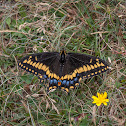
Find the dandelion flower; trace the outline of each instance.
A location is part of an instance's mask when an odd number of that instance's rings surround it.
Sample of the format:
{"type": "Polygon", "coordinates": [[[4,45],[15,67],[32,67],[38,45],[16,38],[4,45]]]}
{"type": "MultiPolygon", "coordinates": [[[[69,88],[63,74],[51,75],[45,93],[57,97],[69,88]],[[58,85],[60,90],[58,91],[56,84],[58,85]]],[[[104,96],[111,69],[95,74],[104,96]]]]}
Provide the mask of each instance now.
{"type": "Polygon", "coordinates": [[[109,103],[109,99],[105,99],[107,98],[107,92],[104,92],[104,95],[102,92],[101,94],[97,92],[97,96],[99,97],[93,96],[92,97],[94,101],[91,103],[96,103],[97,106],[100,106],[103,102],[104,106],[105,104],[106,106],[108,101],[109,103]]]}

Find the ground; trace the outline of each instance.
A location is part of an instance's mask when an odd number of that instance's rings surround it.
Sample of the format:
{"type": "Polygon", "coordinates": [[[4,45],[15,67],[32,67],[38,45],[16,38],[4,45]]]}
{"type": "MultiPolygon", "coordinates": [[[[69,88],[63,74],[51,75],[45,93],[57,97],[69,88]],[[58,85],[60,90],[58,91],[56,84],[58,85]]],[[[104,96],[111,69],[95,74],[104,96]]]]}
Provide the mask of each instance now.
{"type": "Polygon", "coordinates": [[[100,126],[118,126],[116,125],[125,126],[126,110],[126,44],[126,33],[125,29],[126,11],[126,2],[121,0],[112,1],[106,0],[96,0],[92,1],[88,0],[51,0],[53,1],[39,0],[34,1],[32,0],[1,0],[0,3],[0,111],[1,109],[0,118],[0,124],[9,126],[14,125],[36,125],[45,126],[54,125],[85,126],[89,125],[100,126]],[[56,51],[59,52],[63,48],[68,52],[82,53],[97,56],[106,61],[109,65],[110,70],[99,76],[87,79],[82,79],[80,86],[73,90],[71,90],[69,94],[59,90],[47,94],[46,89],[47,82],[40,83],[37,77],[20,69],[17,64],[21,58],[27,55],[35,53],[56,51]],[[98,106],[92,103],[93,102],[92,95],[96,96],[97,92],[102,93],[107,92],[107,97],[109,100],[107,106],[103,105],[98,106]]]}

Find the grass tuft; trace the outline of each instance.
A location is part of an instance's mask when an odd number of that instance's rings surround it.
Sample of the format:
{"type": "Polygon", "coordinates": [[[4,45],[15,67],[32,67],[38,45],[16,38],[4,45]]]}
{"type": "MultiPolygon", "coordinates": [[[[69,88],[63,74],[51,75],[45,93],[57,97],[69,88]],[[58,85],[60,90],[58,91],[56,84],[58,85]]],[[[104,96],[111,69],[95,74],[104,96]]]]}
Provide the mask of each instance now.
{"type": "Polygon", "coordinates": [[[41,2],[40,0],[35,1],[31,0],[19,1],[21,0],[1,0],[0,19],[0,125],[48,125],[68,125],[72,126],[77,125],[83,126],[92,125],[110,125],[114,126],[118,125],[125,126],[126,116],[126,92],[125,94],[126,86],[126,50],[125,11],[126,9],[124,1],[120,0],[116,1],[102,0],[89,1],[83,0],[68,1],[64,0],[60,1],[45,1],[41,2]],[[58,90],[47,95],[46,90],[47,82],[40,83],[37,77],[19,69],[17,64],[20,59],[28,54],[51,51],[58,51],[58,53],[63,46],[67,52],[76,52],[89,54],[100,57],[108,62],[110,67],[110,71],[100,76],[95,77],[86,80],[82,80],[80,87],[72,91],[68,95],[62,91],[58,90]],[[107,91],[109,102],[107,106],[102,105],[98,107],[92,104],[92,95],[96,95],[97,91],[103,93],[107,91]]]}

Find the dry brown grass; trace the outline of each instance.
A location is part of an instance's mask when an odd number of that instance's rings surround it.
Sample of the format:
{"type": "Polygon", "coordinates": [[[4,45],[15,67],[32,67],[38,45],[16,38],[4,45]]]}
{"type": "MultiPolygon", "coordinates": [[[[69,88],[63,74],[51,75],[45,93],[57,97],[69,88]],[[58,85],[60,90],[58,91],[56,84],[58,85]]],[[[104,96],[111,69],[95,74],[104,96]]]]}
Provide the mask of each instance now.
{"type": "Polygon", "coordinates": [[[29,0],[24,1],[18,0],[2,0],[0,4],[0,83],[1,81],[0,90],[0,125],[41,125],[75,125],[82,126],[80,125],[115,126],[125,126],[126,112],[126,45],[126,30],[125,32],[126,9],[125,2],[120,0],[116,1],[111,1],[97,0],[91,1],[86,0],[82,1],[78,0],[74,1],[60,1],[56,0],[50,1],[42,1],[44,2],[29,0]],[[101,77],[92,78],[81,82],[80,88],[70,92],[70,96],[58,90],[47,95],[43,84],[47,85],[47,82],[40,84],[37,78],[18,69],[17,63],[20,58],[30,53],[50,51],[58,51],[63,47],[68,51],[86,53],[94,55],[97,55],[108,62],[110,66],[110,71],[106,73],[101,77]],[[102,105],[98,107],[92,104],[92,95],[96,95],[96,92],[105,92],[106,90],[108,94],[108,97],[110,101],[106,107],[102,105]]]}

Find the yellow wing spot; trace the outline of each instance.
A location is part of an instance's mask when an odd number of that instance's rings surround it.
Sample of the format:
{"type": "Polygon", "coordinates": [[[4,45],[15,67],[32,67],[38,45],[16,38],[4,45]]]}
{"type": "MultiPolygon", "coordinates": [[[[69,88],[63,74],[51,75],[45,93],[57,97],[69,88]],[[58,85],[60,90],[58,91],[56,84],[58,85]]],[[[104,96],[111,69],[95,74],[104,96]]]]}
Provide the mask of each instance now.
{"type": "Polygon", "coordinates": [[[91,68],[88,64],[87,66],[87,70],[90,71],[91,69],[91,68]]]}
{"type": "Polygon", "coordinates": [[[26,66],[23,66],[24,69],[26,66]]]}
{"type": "Polygon", "coordinates": [[[76,73],[74,72],[73,71],[72,77],[76,77],[76,73]]]}
{"type": "Polygon", "coordinates": [[[90,75],[87,76],[90,77],[90,75]]]}
{"type": "Polygon", "coordinates": [[[91,69],[94,69],[94,66],[92,65],[90,65],[91,69]]]}
{"type": "Polygon", "coordinates": [[[29,56],[29,59],[33,58],[31,57],[33,56],[29,56]]]}
{"type": "Polygon", "coordinates": [[[48,75],[49,79],[51,75],[51,74],[50,72],[48,75]]]}
{"type": "Polygon", "coordinates": [[[107,68],[103,68],[106,70],[107,70],[107,68]]]}
{"type": "Polygon", "coordinates": [[[84,72],[84,70],[81,66],[78,70],[78,73],[80,73],[84,72]]]}
{"type": "Polygon", "coordinates": [[[49,68],[50,67],[46,67],[45,71],[47,71],[49,68]]]}
{"type": "Polygon", "coordinates": [[[65,74],[64,79],[67,79],[68,77],[68,75],[66,75],[65,74]]]}
{"type": "Polygon", "coordinates": [[[64,89],[66,90],[64,91],[69,92],[69,89],[67,88],[64,89]]]}
{"type": "Polygon", "coordinates": [[[101,73],[101,70],[97,71],[100,73],[101,73]]]}
{"type": "Polygon", "coordinates": [[[58,80],[58,76],[54,73],[54,78],[58,80]]]}
{"type": "Polygon", "coordinates": [[[71,75],[68,75],[68,80],[72,79],[71,78],[71,75]]]}
{"type": "Polygon", "coordinates": [[[91,75],[94,75],[94,73],[91,73],[91,75]]]}
{"type": "Polygon", "coordinates": [[[77,70],[74,70],[75,75],[77,72],[77,70]]]}
{"type": "Polygon", "coordinates": [[[28,70],[31,71],[31,69],[28,70]]]}
{"type": "Polygon", "coordinates": [[[30,64],[31,60],[32,59],[28,60],[27,64],[30,64]]]}
{"type": "Polygon", "coordinates": [[[74,86],[70,86],[70,89],[74,89],[74,86]]]}
{"type": "Polygon", "coordinates": [[[36,62],[35,62],[32,64],[33,68],[36,64],[36,62]]]}
{"type": "Polygon", "coordinates": [[[42,69],[41,68],[43,64],[41,63],[38,67],[38,69],[42,69]]]}
{"type": "Polygon", "coordinates": [[[57,76],[57,80],[59,80],[59,76],[57,76]]]}
{"type": "Polygon", "coordinates": [[[70,75],[68,75],[67,77],[68,81],[70,79],[70,75]]]}
{"type": "Polygon", "coordinates": [[[76,69],[77,73],[80,73],[78,69],[76,69]]]}
{"type": "Polygon", "coordinates": [[[72,79],[71,80],[73,79],[72,75],[68,75],[68,79],[72,79]]]}
{"type": "Polygon", "coordinates": [[[37,72],[34,73],[37,74],[37,72]]]}
{"type": "Polygon", "coordinates": [[[57,79],[57,76],[54,72],[54,78],[57,79]]]}
{"type": "Polygon", "coordinates": [[[61,87],[61,89],[66,89],[63,87],[61,87]]]}
{"type": "Polygon", "coordinates": [[[85,76],[84,76],[85,78],[87,77],[85,76]]]}
{"type": "Polygon", "coordinates": [[[73,80],[71,79],[73,79],[72,75],[69,75],[69,79],[73,80]]]}
{"type": "Polygon", "coordinates": [[[83,64],[83,68],[85,72],[87,71],[87,67],[84,65],[83,64]]]}
{"type": "Polygon", "coordinates": [[[75,86],[79,86],[79,83],[76,83],[75,86]]]}
{"type": "Polygon", "coordinates": [[[99,62],[99,59],[97,59],[95,60],[99,62]]]}
{"type": "Polygon", "coordinates": [[[71,81],[73,78],[73,76],[71,74],[70,77],[71,81]]]}
{"type": "Polygon", "coordinates": [[[100,64],[98,62],[96,63],[99,68],[100,66],[100,64]]]}
{"type": "Polygon", "coordinates": [[[42,74],[41,76],[38,77],[42,78],[42,74]]]}
{"type": "Polygon", "coordinates": [[[26,70],[28,70],[28,67],[26,67],[26,70]]]}
{"type": "Polygon", "coordinates": [[[44,80],[41,80],[42,83],[44,80]]]}
{"type": "Polygon", "coordinates": [[[19,64],[20,67],[21,63],[21,61],[19,64]]]}
{"type": "Polygon", "coordinates": [[[94,73],[97,74],[97,72],[94,73]]]}
{"type": "Polygon", "coordinates": [[[31,66],[33,63],[33,61],[31,61],[30,64],[31,66]]]}
{"type": "Polygon", "coordinates": [[[48,69],[46,72],[46,75],[49,75],[50,73],[50,71],[48,69]]]}
{"type": "Polygon", "coordinates": [[[46,65],[43,65],[41,69],[44,71],[46,71],[46,65]]]}
{"type": "Polygon", "coordinates": [[[52,87],[55,89],[58,87],[54,86],[52,87]]]}
{"type": "Polygon", "coordinates": [[[52,72],[51,77],[52,79],[54,75],[54,74],[52,72]]]}
{"type": "Polygon", "coordinates": [[[90,63],[92,63],[92,59],[90,59],[90,63]]]}
{"type": "Polygon", "coordinates": [[[37,69],[40,63],[39,62],[35,65],[35,66],[37,69]]]}
{"type": "Polygon", "coordinates": [[[34,73],[34,70],[31,71],[34,73]]]}
{"type": "Polygon", "coordinates": [[[94,66],[94,68],[97,68],[98,67],[95,63],[94,66]]]}
{"type": "Polygon", "coordinates": [[[23,63],[27,63],[27,59],[23,61],[23,63]]]}
{"type": "Polygon", "coordinates": [[[21,68],[23,65],[24,64],[21,64],[21,68]]]}
{"type": "Polygon", "coordinates": [[[63,76],[59,79],[63,80],[63,76]]]}
{"type": "Polygon", "coordinates": [[[107,65],[107,70],[109,68],[107,65]]]}
{"type": "Polygon", "coordinates": [[[51,72],[50,75],[50,79],[52,75],[52,74],[51,72]]]}
{"type": "Polygon", "coordinates": [[[80,81],[83,79],[80,77],[79,80],[80,81]]]}
{"type": "Polygon", "coordinates": [[[104,69],[101,70],[104,71],[104,69]]]}
{"type": "Polygon", "coordinates": [[[101,65],[102,66],[106,66],[101,62],[100,66],[101,65]]]}
{"type": "Polygon", "coordinates": [[[37,61],[37,56],[35,56],[35,60],[37,61]]]}
{"type": "Polygon", "coordinates": [[[53,86],[49,87],[49,91],[53,88],[51,87],[53,86]]]}

